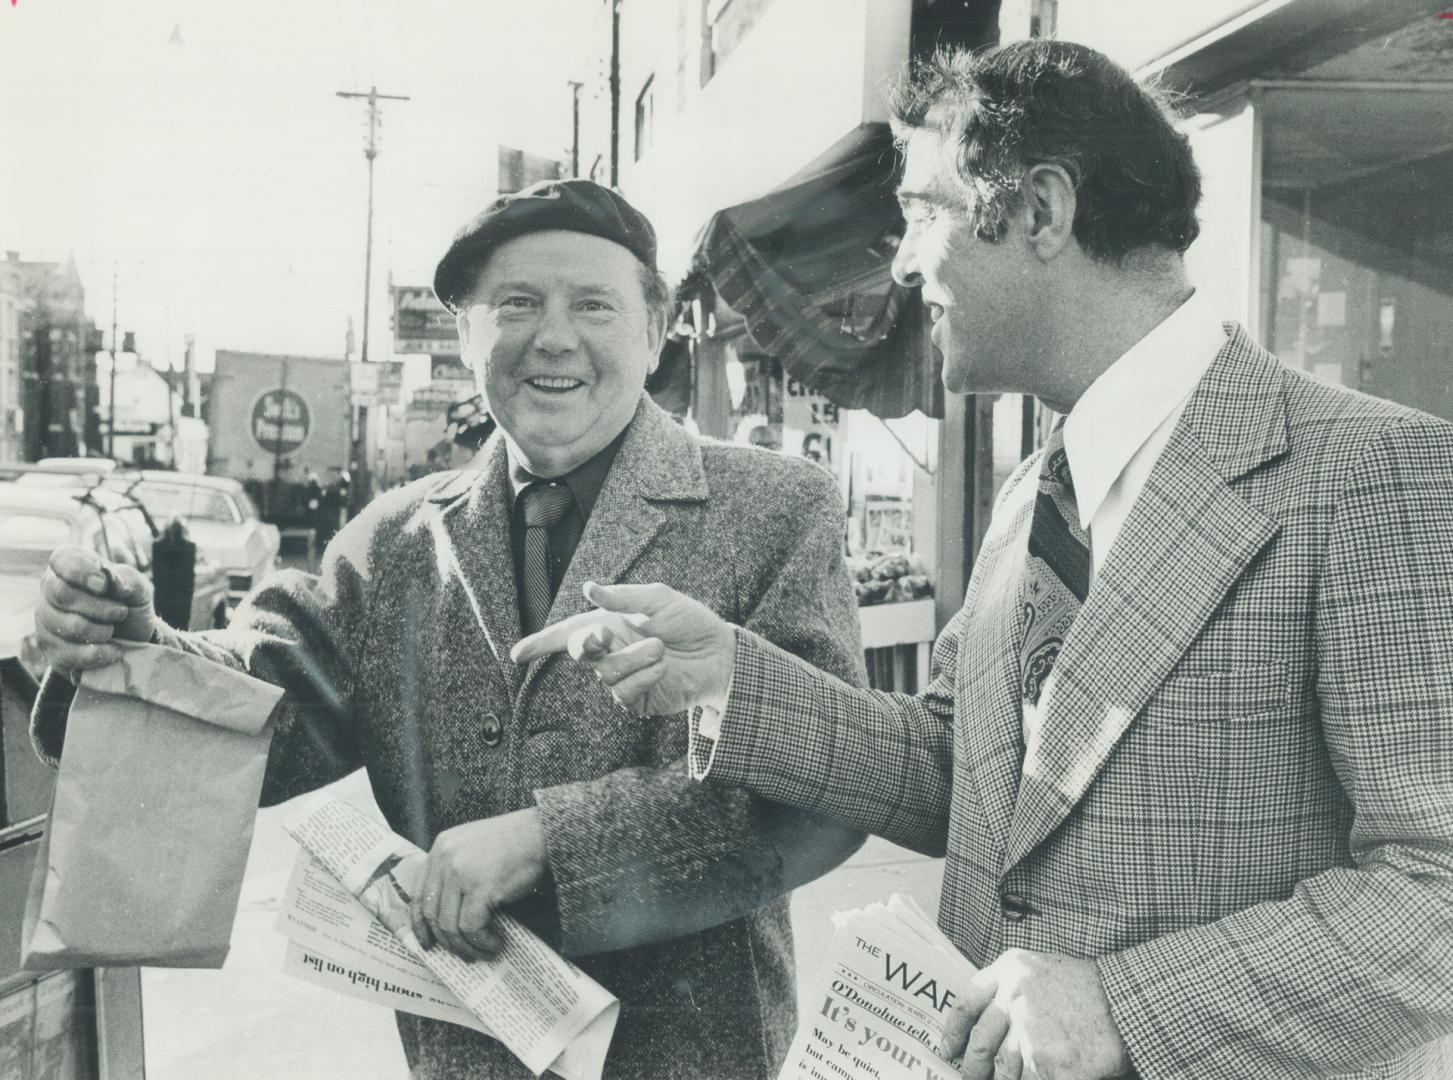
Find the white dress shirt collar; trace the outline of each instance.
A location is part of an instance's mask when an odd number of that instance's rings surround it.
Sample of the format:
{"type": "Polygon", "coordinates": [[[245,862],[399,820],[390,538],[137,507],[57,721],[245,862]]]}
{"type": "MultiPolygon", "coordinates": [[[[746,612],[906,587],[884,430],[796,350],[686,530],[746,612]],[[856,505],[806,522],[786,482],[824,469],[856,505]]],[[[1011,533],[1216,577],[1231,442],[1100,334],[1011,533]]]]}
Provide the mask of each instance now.
{"type": "Polygon", "coordinates": [[[1160,426],[1185,402],[1225,342],[1225,330],[1209,301],[1197,290],[1177,309],[1106,369],[1090,386],[1068,414],[1064,428],[1065,448],[1074,484],[1081,526],[1087,530],[1121,473],[1160,426]]]}

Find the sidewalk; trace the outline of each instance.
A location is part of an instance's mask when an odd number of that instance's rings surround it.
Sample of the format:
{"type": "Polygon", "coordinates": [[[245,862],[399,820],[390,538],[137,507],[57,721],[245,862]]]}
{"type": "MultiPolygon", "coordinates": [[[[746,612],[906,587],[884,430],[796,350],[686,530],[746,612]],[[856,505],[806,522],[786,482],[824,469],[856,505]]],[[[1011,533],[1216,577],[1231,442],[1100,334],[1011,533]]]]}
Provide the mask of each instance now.
{"type": "MultiPolygon", "coordinates": [[[[143,974],[146,1080],[403,1080],[407,1075],[391,1013],[281,974],[285,941],[272,927],[297,847],[280,827],[294,804],[260,811],[228,962],[219,972],[148,968],[143,974]]],[[[882,899],[895,891],[916,897],[930,913],[937,909],[941,864],[879,840],[871,840],[852,860],[824,879],[796,892],[792,904],[799,976],[815,971],[831,935],[830,913],[882,899]]],[[[340,781],[333,790],[348,800],[366,804],[370,796],[362,772],[340,781]]]]}

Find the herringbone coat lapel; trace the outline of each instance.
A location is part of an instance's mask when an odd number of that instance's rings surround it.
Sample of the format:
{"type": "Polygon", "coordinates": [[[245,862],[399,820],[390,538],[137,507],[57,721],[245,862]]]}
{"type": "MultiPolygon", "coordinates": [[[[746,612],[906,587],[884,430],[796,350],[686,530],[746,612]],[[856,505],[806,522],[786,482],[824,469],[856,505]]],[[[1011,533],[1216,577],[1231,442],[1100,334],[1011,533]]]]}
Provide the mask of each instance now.
{"type": "Polygon", "coordinates": [[[504,440],[497,432],[481,451],[482,465],[465,473],[430,499],[443,505],[439,516],[448,542],[437,546],[441,561],[454,564],[440,567],[442,579],[454,577],[468,606],[470,618],[483,634],[491,657],[511,689],[518,689],[519,674],[508,653],[521,636],[513,560],[509,531],[508,464],[504,440]]]}
{"type": "Polygon", "coordinates": [[[1126,521],[1064,643],[1046,692],[1045,719],[1038,745],[1027,748],[1006,851],[1005,870],[1019,862],[1063,821],[1082,797],[1133,720],[1216,611],[1224,596],[1279,527],[1242,497],[1233,486],[1237,478],[1287,451],[1286,422],[1276,360],[1253,344],[1240,328],[1231,326],[1231,336],[1194,393],[1126,521]]]}
{"type": "MultiPolygon", "coordinates": [[[[588,609],[582,590],[585,582],[617,583],[657,535],[666,520],[661,501],[703,501],[709,493],[699,447],[688,434],[647,397],[643,396],[604,484],[553,603],[547,622],[553,623],[588,609]]],[[[530,664],[519,691],[522,696],[554,657],[545,657],[530,664]]]]}

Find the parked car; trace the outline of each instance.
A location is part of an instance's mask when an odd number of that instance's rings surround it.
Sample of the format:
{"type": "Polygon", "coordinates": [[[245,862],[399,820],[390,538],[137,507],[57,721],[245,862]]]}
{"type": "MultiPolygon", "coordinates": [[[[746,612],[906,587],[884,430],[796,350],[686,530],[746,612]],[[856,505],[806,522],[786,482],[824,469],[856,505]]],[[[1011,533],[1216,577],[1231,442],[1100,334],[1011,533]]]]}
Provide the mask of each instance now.
{"type": "MultiPolygon", "coordinates": [[[[119,470],[105,475],[101,485],[110,490],[130,494],[144,505],[158,528],[175,516],[183,521],[193,542],[213,562],[222,567],[227,577],[227,609],[228,615],[259,580],[277,567],[281,536],[276,526],[262,521],[256,507],[239,481],[227,478],[151,470],[119,470]]],[[[17,484],[35,487],[75,486],[95,479],[49,470],[41,463],[16,477],[17,484]]]]}
{"type": "MultiPolygon", "coordinates": [[[[139,504],[125,494],[103,487],[87,488],[75,484],[46,486],[16,482],[0,483],[0,656],[24,655],[20,641],[31,633],[42,574],[54,549],[71,544],[89,548],[109,561],[128,564],[149,575],[152,569],[152,524],[139,504]]],[[[227,575],[199,547],[188,629],[205,629],[224,625],[227,617],[227,575]]]]}
{"type": "MultiPolygon", "coordinates": [[[[277,568],[281,537],[277,526],[262,521],[257,509],[239,481],[228,478],[145,470],[132,492],[160,523],[175,515],[185,522],[194,543],[227,573],[229,612],[267,574],[277,568]]],[[[120,483],[126,474],[122,474],[107,482],[120,483]]]]}

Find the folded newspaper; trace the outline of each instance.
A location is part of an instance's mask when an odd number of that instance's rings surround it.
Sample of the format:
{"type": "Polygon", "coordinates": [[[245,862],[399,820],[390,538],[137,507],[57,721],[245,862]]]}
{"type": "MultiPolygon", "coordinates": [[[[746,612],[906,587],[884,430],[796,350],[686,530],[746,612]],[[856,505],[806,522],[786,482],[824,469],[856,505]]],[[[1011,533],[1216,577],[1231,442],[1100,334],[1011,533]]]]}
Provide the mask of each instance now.
{"type": "Polygon", "coordinates": [[[495,925],[504,945],[490,960],[466,961],[440,947],[424,950],[412,931],[408,901],[423,870],[424,852],[370,816],[340,799],[326,797],[312,802],[284,828],[302,845],[278,918],[277,929],[290,940],[283,968],[291,974],[394,1009],[467,1026],[498,1039],[537,1076],[548,1069],[566,1080],[599,1080],[619,1013],[619,1000],[513,918],[501,915],[495,925]]]}
{"type": "Polygon", "coordinates": [[[960,1071],[935,1053],[942,1027],[958,991],[974,977],[976,969],[913,901],[894,894],[889,901],[834,916],[835,933],[822,966],[804,999],[809,1002],[778,1080],[834,1080],[864,1078],[888,1080],[957,1080],[960,1071]]]}

